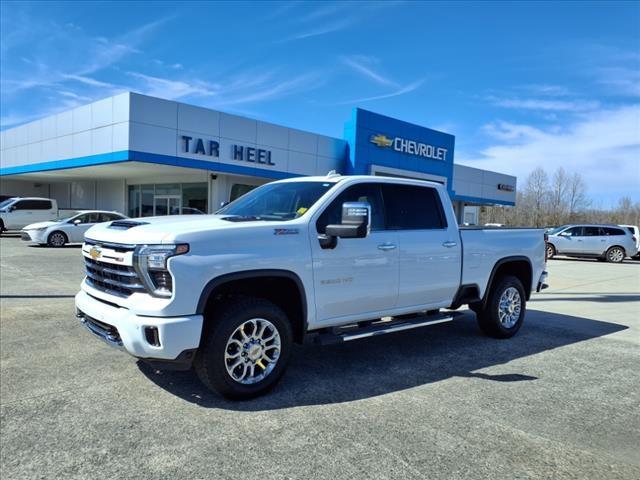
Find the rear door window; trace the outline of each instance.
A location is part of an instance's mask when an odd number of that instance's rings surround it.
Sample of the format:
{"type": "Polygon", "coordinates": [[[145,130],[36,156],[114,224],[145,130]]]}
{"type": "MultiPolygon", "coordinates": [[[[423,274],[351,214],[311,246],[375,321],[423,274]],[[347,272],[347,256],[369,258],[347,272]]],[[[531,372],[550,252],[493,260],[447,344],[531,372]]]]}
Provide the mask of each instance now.
{"type": "Polygon", "coordinates": [[[441,229],[446,228],[447,224],[442,205],[438,193],[434,188],[411,185],[383,184],[382,188],[387,220],[387,230],[418,230],[441,229]]]}
{"type": "Polygon", "coordinates": [[[625,233],[622,229],[610,227],[602,227],[603,233],[603,235],[610,236],[614,236],[625,235],[625,233]]]}
{"type": "Polygon", "coordinates": [[[599,236],[601,235],[599,227],[595,227],[587,226],[588,227],[583,227],[583,231],[582,236],[599,236]]]}

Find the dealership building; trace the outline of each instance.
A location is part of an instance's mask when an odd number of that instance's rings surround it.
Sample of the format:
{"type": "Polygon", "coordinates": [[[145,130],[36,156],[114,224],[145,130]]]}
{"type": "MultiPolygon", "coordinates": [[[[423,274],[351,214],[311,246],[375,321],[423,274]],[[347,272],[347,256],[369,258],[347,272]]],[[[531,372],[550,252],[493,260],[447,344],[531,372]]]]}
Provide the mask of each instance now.
{"type": "Polygon", "coordinates": [[[344,127],[344,138],[335,138],[191,105],[128,92],[1,132],[0,194],[14,196],[36,196],[56,199],[60,209],[103,209],[120,211],[132,217],[181,213],[214,212],[223,203],[234,199],[257,186],[275,179],[312,175],[324,175],[333,170],[342,174],[366,174],[424,179],[439,182],[446,186],[460,222],[477,223],[477,207],[484,205],[515,205],[516,177],[454,164],[454,136],[361,109],[355,109],[344,127]]]}

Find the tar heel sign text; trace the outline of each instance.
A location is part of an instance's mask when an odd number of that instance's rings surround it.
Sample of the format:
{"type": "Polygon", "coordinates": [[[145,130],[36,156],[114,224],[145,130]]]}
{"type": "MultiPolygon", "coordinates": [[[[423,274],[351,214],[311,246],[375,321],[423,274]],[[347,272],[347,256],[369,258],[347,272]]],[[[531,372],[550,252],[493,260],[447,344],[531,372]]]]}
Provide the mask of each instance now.
{"type": "MultiPolygon", "coordinates": [[[[227,159],[274,166],[276,166],[272,159],[272,155],[270,150],[263,149],[235,144],[231,144],[229,150],[227,159]]],[[[215,157],[220,157],[220,145],[218,141],[196,138],[185,135],[180,135],[182,152],[187,153],[215,157]]]]}

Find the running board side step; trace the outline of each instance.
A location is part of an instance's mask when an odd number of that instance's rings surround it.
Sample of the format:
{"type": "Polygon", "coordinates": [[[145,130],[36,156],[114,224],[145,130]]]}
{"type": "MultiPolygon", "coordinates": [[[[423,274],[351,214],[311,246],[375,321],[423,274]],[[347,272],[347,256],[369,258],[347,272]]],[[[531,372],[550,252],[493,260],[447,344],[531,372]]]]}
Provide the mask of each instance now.
{"type": "Polygon", "coordinates": [[[456,316],[460,316],[460,313],[447,312],[447,313],[431,315],[419,315],[410,319],[402,318],[404,319],[379,320],[372,322],[361,322],[357,325],[331,329],[330,331],[320,333],[315,336],[314,343],[324,345],[342,343],[365,338],[408,330],[452,321],[456,316]],[[358,326],[364,323],[367,326],[358,326]]]}

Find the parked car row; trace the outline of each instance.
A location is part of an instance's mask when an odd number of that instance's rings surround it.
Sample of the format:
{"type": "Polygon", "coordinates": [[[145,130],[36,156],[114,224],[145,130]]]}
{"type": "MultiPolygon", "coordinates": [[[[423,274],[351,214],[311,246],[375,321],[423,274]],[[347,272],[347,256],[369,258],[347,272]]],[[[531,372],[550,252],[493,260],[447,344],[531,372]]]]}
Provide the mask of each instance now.
{"type": "Polygon", "coordinates": [[[57,203],[54,199],[32,197],[26,198],[13,197],[3,200],[0,204],[0,231],[11,230],[21,230],[21,239],[53,247],[61,247],[68,243],[82,243],[84,239],[84,233],[91,227],[100,223],[129,218],[124,215],[115,211],[89,210],[60,212],[57,203]]]}

